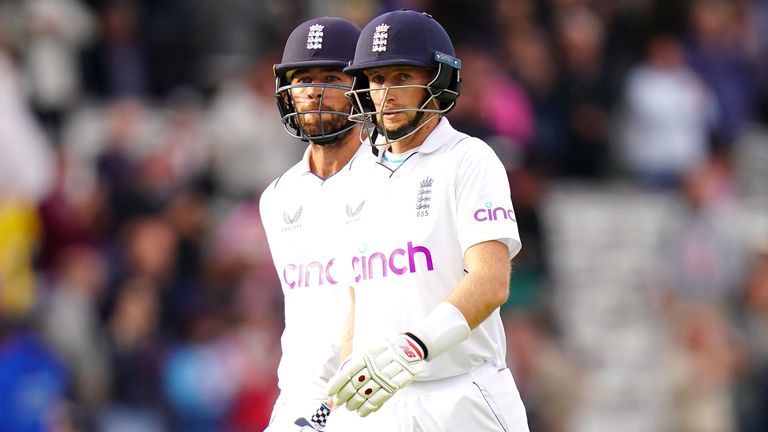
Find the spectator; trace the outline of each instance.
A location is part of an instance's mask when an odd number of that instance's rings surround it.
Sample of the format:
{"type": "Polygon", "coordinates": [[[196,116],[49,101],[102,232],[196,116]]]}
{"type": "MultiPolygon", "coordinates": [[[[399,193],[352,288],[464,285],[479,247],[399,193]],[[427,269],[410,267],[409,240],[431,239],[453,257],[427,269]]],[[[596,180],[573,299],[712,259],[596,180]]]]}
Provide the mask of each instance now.
{"type": "Polygon", "coordinates": [[[187,307],[186,314],[183,320],[185,329],[183,339],[169,353],[164,366],[162,380],[164,394],[168,401],[173,415],[174,429],[195,432],[212,432],[224,429],[228,421],[228,414],[232,407],[239,383],[234,379],[233,370],[227,367],[228,346],[222,338],[225,327],[221,311],[208,299],[199,296],[196,305],[187,307]]]}
{"type": "Polygon", "coordinates": [[[89,9],[78,0],[32,0],[25,3],[26,7],[25,20],[29,34],[24,57],[26,72],[29,79],[30,100],[41,120],[51,134],[52,142],[58,146],[58,134],[64,115],[79,102],[81,88],[79,62],[80,51],[92,40],[95,32],[95,21],[89,9]]]}
{"type": "Polygon", "coordinates": [[[677,185],[685,173],[705,160],[709,152],[709,134],[715,117],[716,107],[709,91],[686,65],[682,45],[673,35],[658,34],[650,39],[647,50],[647,60],[630,71],[626,82],[624,116],[620,142],[623,162],[635,178],[644,184],[654,186],[677,185]]]}
{"type": "Polygon", "coordinates": [[[691,65],[713,91],[717,98],[718,112],[716,132],[718,138],[717,145],[729,147],[748,121],[754,117],[755,97],[758,93],[757,82],[753,70],[753,66],[746,55],[744,39],[744,31],[747,27],[744,22],[747,17],[748,8],[739,6],[740,2],[716,0],[696,0],[691,3],[690,14],[690,24],[692,32],[687,54],[691,65]]]}
{"type": "Polygon", "coordinates": [[[736,430],[734,406],[734,383],[737,358],[732,329],[721,307],[699,303],[682,305],[672,311],[672,338],[665,366],[663,380],[669,386],[672,393],[671,420],[670,429],[683,432],[730,432],[736,430]]]}
{"type": "Polygon", "coordinates": [[[492,55],[476,47],[459,48],[459,54],[463,62],[463,91],[474,96],[466,101],[466,106],[459,104],[451,113],[450,117],[457,125],[475,136],[486,139],[508,169],[513,168],[519,162],[519,156],[529,145],[533,135],[533,118],[527,96],[522,87],[506,75],[501,66],[492,55]]]}
{"type": "Polygon", "coordinates": [[[5,49],[0,38],[0,197],[14,196],[32,204],[39,202],[48,192],[53,175],[53,158],[49,143],[39,125],[30,112],[22,90],[22,82],[20,73],[5,49]]]}
{"type": "Polygon", "coordinates": [[[505,314],[504,321],[508,344],[507,361],[512,369],[526,406],[530,429],[545,432],[563,432],[569,429],[578,410],[584,391],[584,373],[573,360],[561,349],[543,324],[543,319],[535,313],[518,312],[505,314]]]}
{"type": "Polygon", "coordinates": [[[733,199],[728,185],[731,174],[725,164],[716,159],[710,159],[687,173],[683,185],[684,203],[667,217],[662,248],[660,274],[672,299],[683,303],[698,302],[715,305],[724,305],[733,300],[744,284],[749,246],[743,210],[733,199]]]}
{"type": "Polygon", "coordinates": [[[300,158],[302,147],[294,142],[281,129],[274,97],[275,87],[271,69],[275,62],[269,57],[263,57],[245,77],[224,84],[212,102],[209,119],[215,147],[214,162],[214,176],[224,193],[232,197],[250,197],[255,192],[261,190],[300,158]]]}
{"type": "Polygon", "coordinates": [[[46,307],[48,312],[43,319],[43,327],[50,345],[60,356],[72,374],[72,383],[74,400],[87,411],[93,412],[107,402],[109,381],[109,372],[104,341],[105,335],[99,326],[98,306],[105,287],[106,277],[106,264],[97,250],[84,247],[71,247],[60,254],[60,262],[56,272],[52,273],[53,283],[46,307]]]}
{"type": "Polygon", "coordinates": [[[3,403],[3,408],[0,412],[0,430],[19,432],[42,432],[52,430],[57,413],[62,407],[68,379],[66,370],[54,353],[49,350],[35,333],[23,329],[9,334],[0,334],[0,395],[0,399],[3,403]]]}
{"type": "Polygon", "coordinates": [[[604,24],[595,14],[585,7],[563,7],[557,14],[557,42],[562,61],[561,83],[564,94],[564,104],[567,111],[567,131],[562,168],[562,174],[573,177],[592,179],[605,178],[609,168],[608,129],[609,111],[612,101],[611,90],[607,85],[603,55],[604,43],[604,24]]]}
{"type": "Polygon", "coordinates": [[[20,91],[20,77],[14,64],[6,52],[3,43],[0,38],[0,314],[18,319],[25,319],[37,302],[37,290],[33,266],[34,253],[39,244],[40,228],[36,204],[47,194],[52,176],[52,157],[48,142],[29,110],[20,91]]]}
{"type": "Polygon", "coordinates": [[[139,97],[147,95],[149,91],[149,84],[147,74],[147,61],[137,33],[139,13],[137,2],[110,0],[104,6],[100,14],[100,23],[103,36],[84,53],[84,65],[85,81],[91,93],[104,97],[139,97]]]}
{"type": "Polygon", "coordinates": [[[39,207],[43,226],[43,243],[38,257],[41,270],[48,272],[53,269],[66,250],[72,247],[102,247],[106,241],[107,218],[108,214],[104,185],[94,185],[84,180],[84,175],[73,166],[75,162],[60,156],[53,190],[39,207]]]}
{"type": "Polygon", "coordinates": [[[738,412],[739,430],[747,432],[758,432],[768,423],[768,241],[764,241],[757,250],[751,263],[749,274],[742,304],[738,310],[740,314],[736,321],[740,325],[745,344],[746,356],[743,360],[736,403],[736,408],[738,412]]]}
{"type": "Polygon", "coordinates": [[[528,153],[533,161],[540,165],[536,169],[549,173],[556,173],[564,163],[567,127],[563,95],[559,88],[557,67],[554,61],[554,52],[544,31],[531,22],[523,22],[518,25],[508,28],[503,39],[505,54],[508,59],[507,66],[513,75],[518,78],[528,94],[532,108],[534,123],[534,135],[528,153]]]}
{"type": "Polygon", "coordinates": [[[117,297],[107,322],[108,330],[107,336],[111,365],[111,392],[109,400],[110,404],[104,411],[99,421],[102,429],[109,432],[127,429],[154,432],[167,430],[167,414],[164,400],[162,396],[162,368],[167,348],[160,332],[160,316],[159,286],[150,279],[137,277],[126,281],[118,287],[117,297]]]}

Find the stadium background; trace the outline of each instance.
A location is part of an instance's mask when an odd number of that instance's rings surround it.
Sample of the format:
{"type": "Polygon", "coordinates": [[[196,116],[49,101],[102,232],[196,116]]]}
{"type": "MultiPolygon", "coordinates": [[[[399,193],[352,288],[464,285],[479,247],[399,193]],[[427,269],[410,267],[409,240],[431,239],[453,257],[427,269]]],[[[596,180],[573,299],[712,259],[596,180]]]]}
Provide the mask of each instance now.
{"type": "Polygon", "coordinates": [[[448,29],[464,63],[462,98],[449,118],[458,128],[489,141],[506,164],[524,247],[516,261],[509,302],[502,310],[508,337],[508,361],[528,409],[532,432],[672,431],[699,432],[765,431],[768,421],[768,0],[481,0],[477,1],[273,0],[0,0],[0,431],[252,431],[264,428],[276,393],[275,370],[280,354],[281,294],[258,218],[258,192],[300,156],[303,146],[283,133],[274,104],[272,67],[291,28],[304,19],[326,15],[344,16],[362,25],[382,11],[404,7],[428,11],[448,29]]]}

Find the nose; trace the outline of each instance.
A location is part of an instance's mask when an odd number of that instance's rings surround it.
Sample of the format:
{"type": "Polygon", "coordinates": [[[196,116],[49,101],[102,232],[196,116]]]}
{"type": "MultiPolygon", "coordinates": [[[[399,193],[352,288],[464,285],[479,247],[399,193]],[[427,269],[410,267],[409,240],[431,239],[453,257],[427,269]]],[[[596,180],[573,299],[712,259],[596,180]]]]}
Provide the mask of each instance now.
{"type": "Polygon", "coordinates": [[[388,101],[393,101],[396,99],[396,95],[397,91],[394,91],[390,88],[397,85],[393,80],[388,79],[383,82],[379,91],[381,96],[383,100],[388,101]]]}
{"type": "Polygon", "coordinates": [[[387,102],[394,102],[396,99],[396,95],[397,91],[393,91],[390,87],[391,86],[386,86],[385,90],[384,91],[384,100],[387,102]]]}
{"type": "MultiPolygon", "coordinates": [[[[317,86],[310,86],[306,88],[307,92],[307,96],[312,99],[320,99],[322,95],[323,90],[321,87],[317,86]]],[[[315,84],[314,82],[311,84],[315,84]]]]}

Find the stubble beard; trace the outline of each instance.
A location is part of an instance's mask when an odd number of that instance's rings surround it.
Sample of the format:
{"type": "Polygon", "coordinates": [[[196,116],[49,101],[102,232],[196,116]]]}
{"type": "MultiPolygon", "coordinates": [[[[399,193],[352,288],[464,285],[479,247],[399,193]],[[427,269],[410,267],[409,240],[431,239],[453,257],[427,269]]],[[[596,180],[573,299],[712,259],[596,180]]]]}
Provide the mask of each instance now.
{"type": "MultiPolygon", "coordinates": [[[[307,135],[312,136],[326,135],[340,131],[348,124],[348,118],[343,115],[326,113],[322,114],[317,113],[305,114],[298,113],[298,121],[307,135]]],[[[316,110],[317,108],[312,109],[316,110]]]]}
{"type": "Polygon", "coordinates": [[[397,136],[398,134],[406,132],[411,127],[411,123],[414,119],[409,116],[406,116],[406,121],[398,125],[392,127],[388,126],[381,115],[378,118],[378,122],[381,126],[381,128],[386,132],[387,136],[397,136]]]}

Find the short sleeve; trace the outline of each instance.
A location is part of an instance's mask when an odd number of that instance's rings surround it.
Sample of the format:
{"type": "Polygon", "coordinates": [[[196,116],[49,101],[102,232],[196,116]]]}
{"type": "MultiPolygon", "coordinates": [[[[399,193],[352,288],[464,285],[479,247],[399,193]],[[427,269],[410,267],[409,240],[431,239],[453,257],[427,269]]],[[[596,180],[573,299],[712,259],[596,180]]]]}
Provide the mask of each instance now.
{"type": "Polygon", "coordinates": [[[455,183],[456,195],[457,228],[459,240],[463,254],[470,247],[481,242],[493,240],[503,241],[508,247],[512,258],[521,250],[521,243],[515,214],[511,199],[508,178],[502,163],[490,147],[480,139],[472,138],[465,141],[464,153],[457,165],[455,183]]]}

